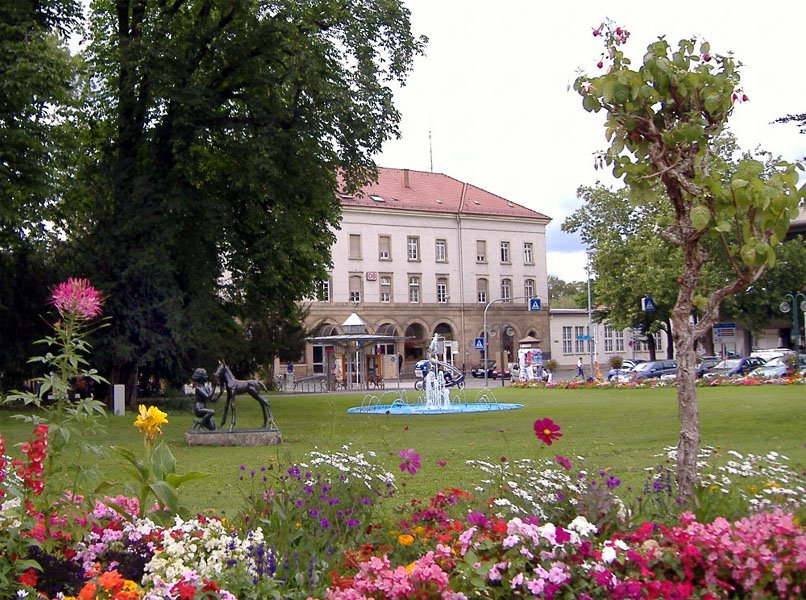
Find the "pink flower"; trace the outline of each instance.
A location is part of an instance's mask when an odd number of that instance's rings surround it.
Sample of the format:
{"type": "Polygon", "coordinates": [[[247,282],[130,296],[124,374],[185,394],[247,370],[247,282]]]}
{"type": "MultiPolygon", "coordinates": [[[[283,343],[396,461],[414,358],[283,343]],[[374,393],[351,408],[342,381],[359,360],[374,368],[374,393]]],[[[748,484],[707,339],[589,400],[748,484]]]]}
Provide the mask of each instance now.
{"type": "Polygon", "coordinates": [[[558,439],[563,435],[560,431],[560,427],[549,418],[535,420],[533,427],[536,436],[547,445],[551,445],[554,440],[558,439]]]}
{"type": "Polygon", "coordinates": [[[565,470],[571,470],[572,467],[570,461],[566,458],[560,455],[555,455],[554,459],[557,464],[561,466],[565,470]]]}
{"type": "Polygon", "coordinates": [[[436,463],[439,467],[445,467],[447,463],[445,460],[437,460],[436,463]]]}
{"type": "Polygon", "coordinates": [[[402,461],[399,465],[400,472],[408,471],[413,476],[421,468],[420,455],[411,448],[407,450],[402,450],[399,452],[399,456],[402,461]]]}
{"type": "Polygon", "coordinates": [[[92,287],[88,280],[84,279],[69,278],[57,286],[52,293],[52,303],[63,317],[71,315],[82,320],[89,320],[99,315],[101,311],[102,298],[99,292],[92,287]]]}

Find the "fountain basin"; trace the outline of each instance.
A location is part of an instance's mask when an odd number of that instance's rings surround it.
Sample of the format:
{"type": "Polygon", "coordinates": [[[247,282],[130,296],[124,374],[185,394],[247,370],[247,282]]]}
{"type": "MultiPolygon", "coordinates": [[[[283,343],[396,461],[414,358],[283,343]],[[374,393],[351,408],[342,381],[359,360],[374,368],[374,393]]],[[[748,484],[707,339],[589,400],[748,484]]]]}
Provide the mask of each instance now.
{"type": "Polygon", "coordinates": [[[370,404],[358,407],[354,407],[347,410],[348,414],[417,415],[428,415],[488,412],[506,410],[513,410],[522,408],[524,404],[512,403],[484,402],[472,403],[451,403],[444,406],[429,406],[422,404],[409,404],[402,402],[395,402],[391,404],[370,404]]]}

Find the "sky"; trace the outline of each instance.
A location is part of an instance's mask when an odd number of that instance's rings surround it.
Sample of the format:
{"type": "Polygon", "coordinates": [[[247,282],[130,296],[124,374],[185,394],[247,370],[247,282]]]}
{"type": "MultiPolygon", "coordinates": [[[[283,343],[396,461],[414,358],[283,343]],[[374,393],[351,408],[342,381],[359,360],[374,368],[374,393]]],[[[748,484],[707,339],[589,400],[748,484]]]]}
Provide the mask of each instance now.
{"type": "Polygon", "coordinates": [[[376,161],[379,166],[439,172],[477,186],[553,218],[547,230],[547,272],[566,281],[585,281],[586,252],[577,235],[561,232],[562,221],[582,205],[576,193],[580,185],[621,185],[607,172],[594,170],[593,154],[606,148],[602,116],[585,112],[579,95],[569,87],[581,70],[595,76],[602,49],[601,40],[591,33],[606,17],[631,32],[624,53],[638,66],[649,43],[664,35],[674,48],[680,39],[693,37],[710,42],[712,54],[732,54],[741,64],[742,87],[750,100],[737,105],[728,125],[743,149],[761,148],[790,161],[806,159],[806,139],[794,124],[770,124],[778,117],[806,112],[806,85],[803,44],[806,21],[805,0],[773,0],[763,3],[677,0],[673,2],[567,0],[561,3],[532,0],[403,0],[411,12],[413,32],[430,38],[424,56],[416,57],[406,86],[395,91],[395,105],[401,113],[401,138],[387,141],[376,161]]]}

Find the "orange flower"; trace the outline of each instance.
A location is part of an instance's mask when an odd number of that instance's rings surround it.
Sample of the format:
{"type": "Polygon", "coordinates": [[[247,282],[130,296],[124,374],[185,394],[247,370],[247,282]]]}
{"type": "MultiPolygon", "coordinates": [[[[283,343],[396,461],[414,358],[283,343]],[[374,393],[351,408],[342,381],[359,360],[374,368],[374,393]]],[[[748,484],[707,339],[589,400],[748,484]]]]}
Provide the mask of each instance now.
{"type": "Polygon", "coordinates": [[[78,596],[78,600],[94,600],[96,591],[97,590],[96,585],[92,582],[87,582],[79,592],[78,596]]]}
{"type": "Polygon", "coordinates": [[[98,578],[98,582],[101,587],[109,592],[114,593],[122,589],[124,584],[122,576],[115,570],[105,572],[98,578]]]}

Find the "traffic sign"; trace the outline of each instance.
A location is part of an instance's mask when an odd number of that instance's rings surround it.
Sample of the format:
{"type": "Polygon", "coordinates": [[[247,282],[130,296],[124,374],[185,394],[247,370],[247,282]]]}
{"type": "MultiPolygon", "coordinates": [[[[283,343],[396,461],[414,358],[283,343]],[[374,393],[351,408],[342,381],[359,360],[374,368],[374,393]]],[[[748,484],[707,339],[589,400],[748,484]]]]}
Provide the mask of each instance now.
{"type": "Polygon", "coordinates": [[[651,297],[647,294],[644,298],[641,299],[641,306],[643,312],[655,312],[656,306],[654,302],[651,297]]]}
{"type": "Polygon", "coordinates": [[[541,300],[538,298],[530,298],[529,301],[529,306],[528,310],[531,311],[540,311],[541,309],[541,300]]]}
{"type": "Polygon", "coordinates": [[[578,335],[577,337],[576,335],[576,340],[581,341],[588,341],[592,338],[590,336],[586,335],[578,335]]]}
{"type": "Polygon", "coordinates": [[[484,338],[482,337],[478,337],[474,338],[474,349],[483,351],[485,347],[484,342],[484,338]]]}

